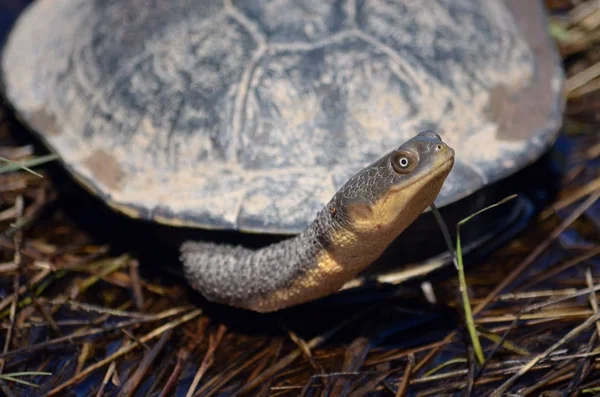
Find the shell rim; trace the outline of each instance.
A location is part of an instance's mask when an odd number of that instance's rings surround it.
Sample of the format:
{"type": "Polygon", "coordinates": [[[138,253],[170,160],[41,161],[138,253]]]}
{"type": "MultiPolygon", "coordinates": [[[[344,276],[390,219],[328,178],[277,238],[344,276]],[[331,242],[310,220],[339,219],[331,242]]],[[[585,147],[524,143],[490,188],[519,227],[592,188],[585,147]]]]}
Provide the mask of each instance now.
{"type": "MultiPolygon", "coordinates": [[[[4,101],[4,107],[10,111],[19,122],[37,137],[50,152],[58,155],[58,160],[73,179],[87,191],[98,198],[114,211],[134,219],[175,227],[185,227],[208,230],[223,231],[233,231],[251,234],[293,235],[301,231],[272,227],[268,228],[254,227],[232,227],[216,225],[189,219],[179,216],[168,216],[151,214],[148,216],[144,214],[151,212],[132,203],[114,201],[110,194],[105,192],[98,187],[96,183],[73,168],[68,163],[56,148],[45,138],[45,134],[40,132],[28,118],[25,113],[21,113],[12,100],[7,88],[4,67],[0,71],[0,96],[4,101]]],[[[531,150],[513,167],[504,169],[471,189],[463,189],[450,196],[436,200],[435,205],[441,208],[468,197],[485,187],[507,178],[530,165],[543,156],[554,144],[560,132],[562,125],[562,114],[566,104],[566,99],[564,94],[565,74],[560,64],[560,58],[550,37],[545,36],[546,45],[550,47],[550,57],[544,61],[551,63],[555,69],[553,78],[560,81],[560,87],[554,92],[553,109],[548,113],[545,125],[539,127],[531,136],[539,139],[540,144],[529,146],[531,150]]],[[[19,15],[8,33],[0,43],[0,64],[4,65],[5,50],[13,35],[18,28],[19,15]]],[[[547,13],[542,8],[537,14],[539,25],[546,26],[549,20],[547,13]]],[[[517,3],[518,8],[519,0],[509,1],[504,4],[514,16],[517,11],[513,2],[517,3]]],[[[27,12],[29,7],[34,7],[36,3],[32,2],[21,13],[27,12]]],[[[524,37],[529,41],[530,35],[524,33],[524,37]]],[[[537,7],[544,8],[537,0],[537,7]]],[[[425,212],[431,211],[428,207],[425,212]]]]}

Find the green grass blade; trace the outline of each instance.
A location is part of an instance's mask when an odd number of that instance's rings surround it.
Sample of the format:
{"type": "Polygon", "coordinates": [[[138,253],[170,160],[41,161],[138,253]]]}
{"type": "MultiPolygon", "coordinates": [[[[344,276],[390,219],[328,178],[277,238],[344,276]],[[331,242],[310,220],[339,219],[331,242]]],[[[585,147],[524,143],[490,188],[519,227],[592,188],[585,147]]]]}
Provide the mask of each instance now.
{"type": "Polygon", "coordinates": [[[38,385],[31,382],[25,381],[21,379],[10,377],[12,376],[6,375],[2,375],[0,378],[4,380],[21,384],[34,388],[38,388],[39,387],[38,385]]]}
{"type": "Polygon", "coordinates": [[[6,374],[0,375],[0,379],[11,382],[22,384],[30,387],[37,388],[40,386],[36,384],[17,378],[20,376],[48,376],[53,375],[48,372],[26,371],[24,372],[17,372],[6,374]]]}
{"type": "Polygon", "coordinates": [[[427,377],[430,376],[444,368],[453,364],[460,363],[466,363],[468,359],[464,358],[459,358],[461,357],[457,358],[451,359],[445,362],[444,362],[428,371],[423,374],[423,377],[427,377]]]}
{"type": "Polygon", "coordinates": [[[471,220],[482,213],[491,209],[499,206],[519,196],[517,194],[513,194],[501,200],[496,203],[482,209],[474,213],[458,222],[457,227],[457,231],[460,226],[471,220]]]}
{"type": "Polygon", "coordinates": [[[50,376],[53,374],[49,372],[28,371],[23,371],[25,372],[17,372],[6,374],[3,375],[8,376],[15,377],[20,376],[50,376]]]}
{"type": "Polygon", "coordinates": [[[474,321],[469,297],[464,269],[460,237],[460,233],[457,233],[456,254],[458,265],[459,287],[463,303],[463,308],[465,315],[466,324],[472,343],[475,354],[480,365],[484,362],[485,358],[481,344],[479,339],[477,333],[474,321]]]}
{"type": "Polygon", "coordinates": [[[0,156],[0,159],[8,164],[4,166],[0,167],[0,174],[2,174],[19,170],[24,170],[28,172],[41,178],[43,176],[33,170],[29,167],[34,167],[40,165],[53,161],[59,158],[57,154],[50,154],[43,156],[38,157],[19,163],[0,156]]]}
{"type": "Polygon", "coordinates": [[[565,42],[569,40],[570,36],[568,30],[566,29],[558,23],[556,22],[551,22],[549,25],[549,34],[555,39],[559,41],[563,41],[565,42]]]}
{"type": "MultiPolygon", "coordinates": [[[[496,203],[482,209],[459,221],[456,226],[457,235],[456,238],[456,249],[454,257],[454,262],[457,269],[459,280],[459,287],[462,299],[465,316],[466,326],[471,339],[472,345],[479,364],[483,364],[485,358],[481,344],[477,334],[475,323],[473,318],[464,269],[461,240],[460,239],[460,227],[482,213],[517,197],[518,195],[514,194],[503,199],[496,203]]],[[[447,227],[435,205],[431,205],[432,211],[444,235],[449,252],[453,253],[451,241],[447,227]]]]}

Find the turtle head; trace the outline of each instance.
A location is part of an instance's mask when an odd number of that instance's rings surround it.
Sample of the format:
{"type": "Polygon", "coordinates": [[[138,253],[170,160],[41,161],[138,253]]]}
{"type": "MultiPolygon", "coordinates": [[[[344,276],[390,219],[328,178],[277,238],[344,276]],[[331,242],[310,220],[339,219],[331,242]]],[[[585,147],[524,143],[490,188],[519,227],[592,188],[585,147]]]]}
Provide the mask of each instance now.
{"type": "Polygon", "coordinates": [[[423,132],[390,152],[352,177],[335,195],[324,210],[319,212],[314,222],[301,234],[255,251],[239,246],[220,246],[213,243],[191,242],[184,244],[181,249],[186,276],[194,287],[211,300],[263,312],[276,310],[319,298],[335,292],[378,258],[394,239],[434,201],[453,165],[455,153],[434,132],[423,132]]]}
{"type": "Polygon", "coordinates": [[[342,187],[331,204],[341,209],[344,224],[358,233],[381,237],[388,233],[390,239],[394,238],[416,219],[425,209],[431,205],[439,193],[444,182],[454,165],[454,150],[444,143],[439,135],[431,131],[424,131],[396,148],[356,174],[342,187]]]}

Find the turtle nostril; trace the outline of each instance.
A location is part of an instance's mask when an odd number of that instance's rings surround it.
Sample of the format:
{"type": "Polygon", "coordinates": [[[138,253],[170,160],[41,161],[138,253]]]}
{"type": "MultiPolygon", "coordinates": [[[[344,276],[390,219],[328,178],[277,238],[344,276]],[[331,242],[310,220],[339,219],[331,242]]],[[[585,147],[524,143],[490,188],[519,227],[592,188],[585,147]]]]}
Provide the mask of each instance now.
{"type": "Polygon", "coordinates": [[[443,147],[443,145],[441,144],[437,144],[435,147],[435,151],[441,151],[443,147]]]}

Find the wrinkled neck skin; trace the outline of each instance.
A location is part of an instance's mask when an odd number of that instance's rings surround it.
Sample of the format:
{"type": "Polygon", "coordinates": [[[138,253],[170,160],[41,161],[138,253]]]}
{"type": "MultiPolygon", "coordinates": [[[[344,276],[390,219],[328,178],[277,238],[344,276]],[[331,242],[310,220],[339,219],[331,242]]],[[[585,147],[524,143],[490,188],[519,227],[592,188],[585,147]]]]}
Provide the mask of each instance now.
{"type": "MultiPolygon", "coordinates": [[[[270,312],[317,299],[339,291],[345,283],[349,281],[380,257],[389,245],[433,203],[454,163],[452,151],[435,153],[422,149],[421,167],[413,175],[401,177],[390,168],[390,154],[357,174],[342,187],[306,230],[294,237],[257,250],[242,247],[202,242],[186,242],[181,247],[183,267],[189,283],[209,300],[259,312],[270,312]]],[[[429,146],[435,147],[436,141],[429,146]]]]}
{"type": "MultiPolygon", "coordinates": [[[[426,177],[398,190],[393,189],[377,200],[368,204],[345,208],[342,220],[336,222],[334,217],[334,226],[330,232],[329,243],[326,249],[332,257],[344,267],[349,274],[355,275],[364,269],[380,257],[390,244],[432,204],[439,193],[445,180],[454,162],[450,161],[426,177]]],[[[328,207],[337,205],[335,198],[329,203],[328,207]]]]}

